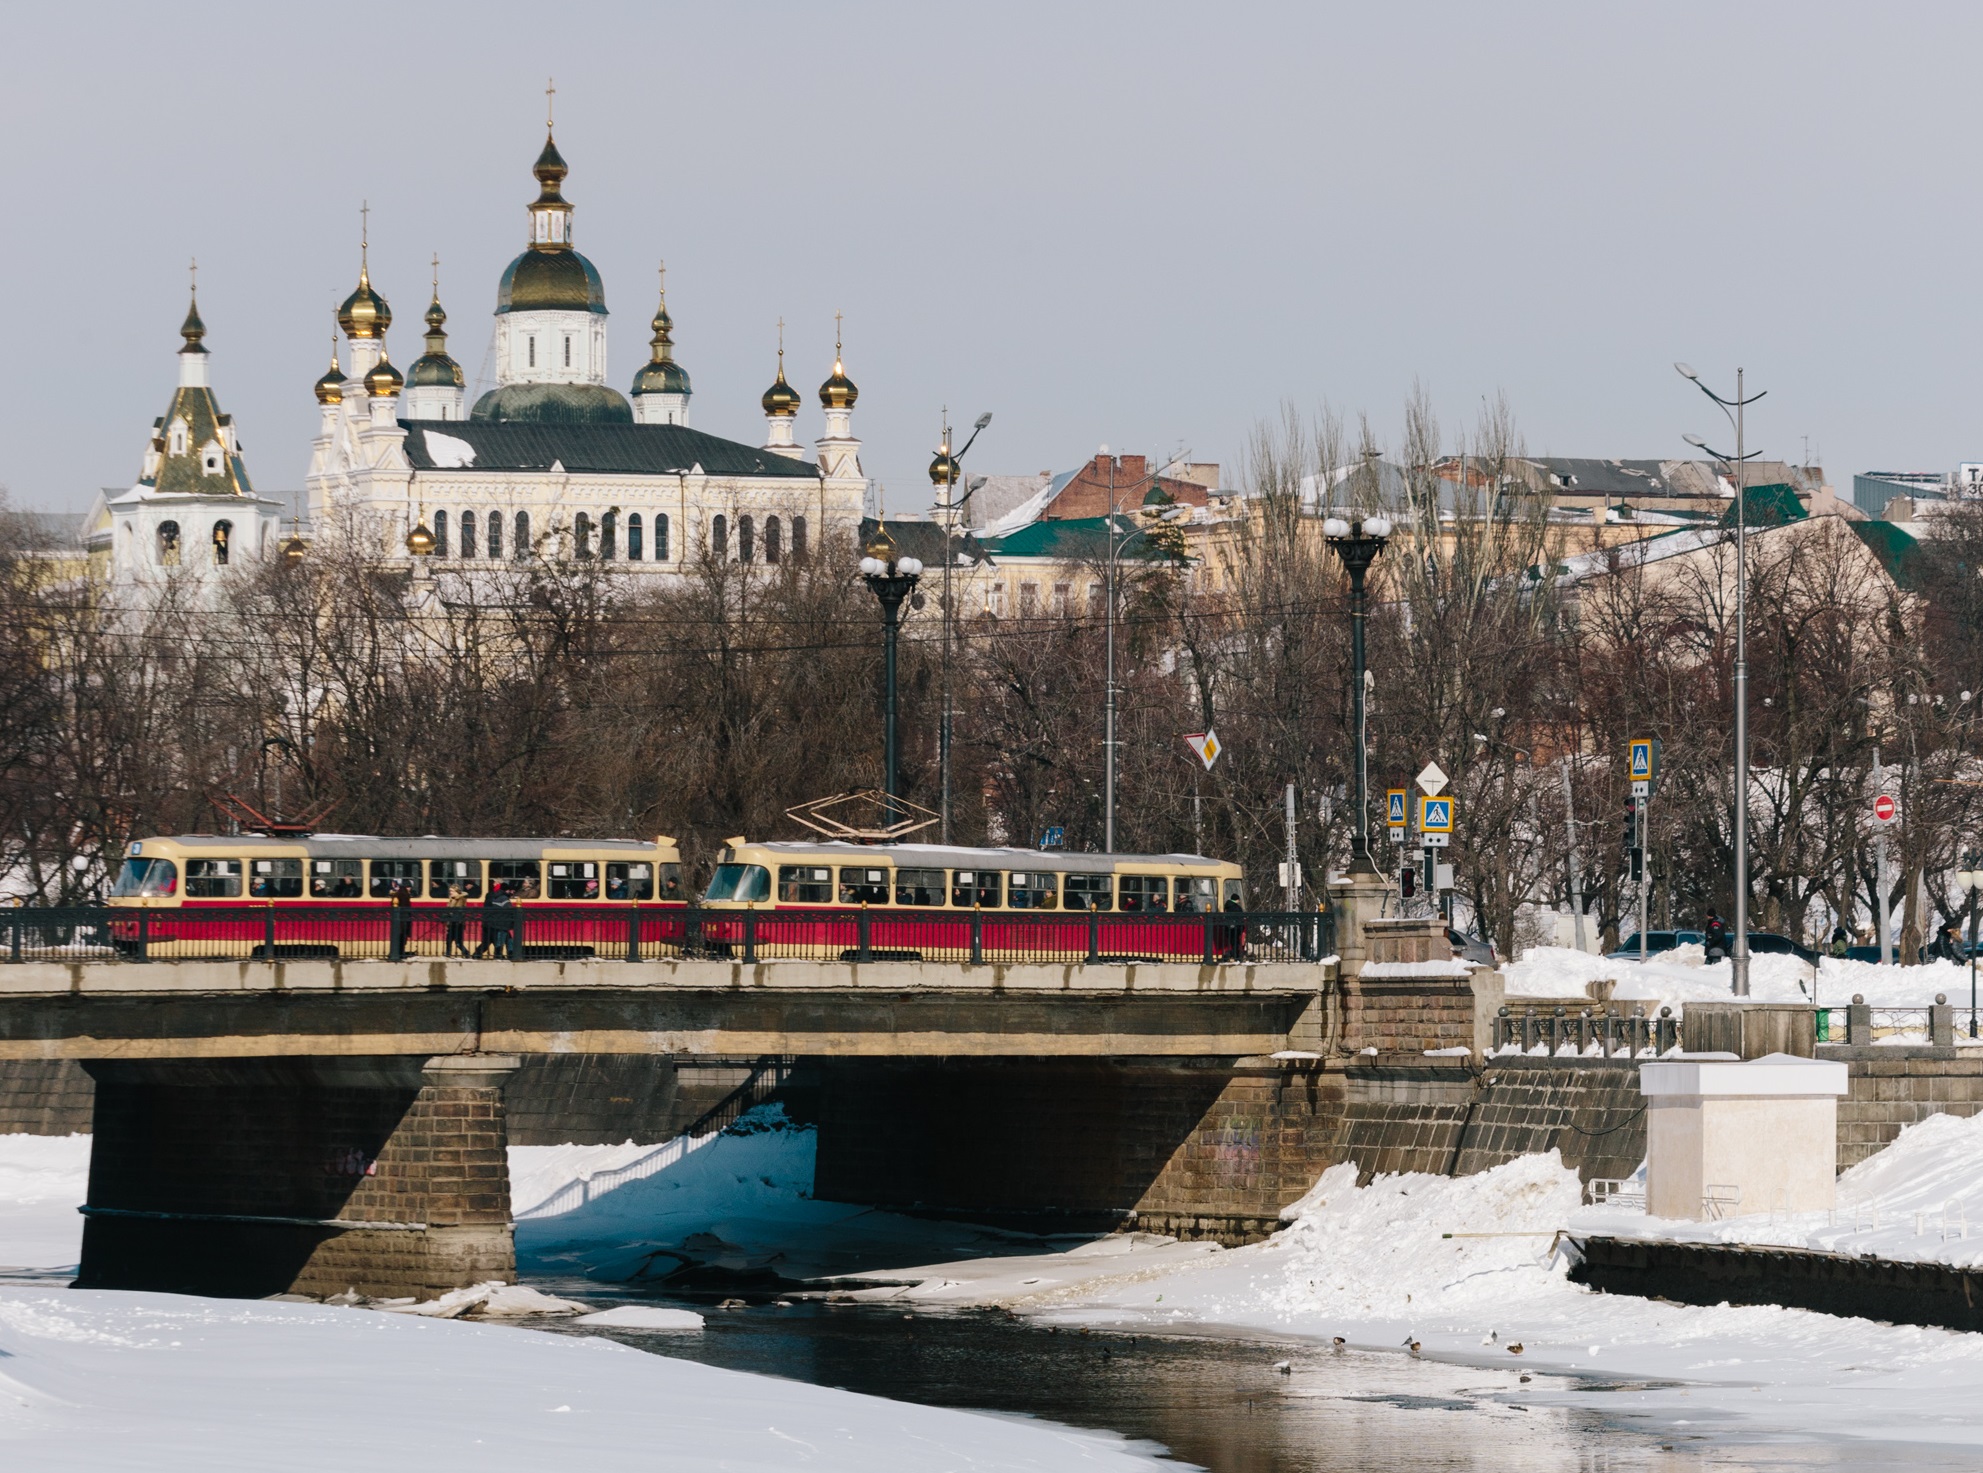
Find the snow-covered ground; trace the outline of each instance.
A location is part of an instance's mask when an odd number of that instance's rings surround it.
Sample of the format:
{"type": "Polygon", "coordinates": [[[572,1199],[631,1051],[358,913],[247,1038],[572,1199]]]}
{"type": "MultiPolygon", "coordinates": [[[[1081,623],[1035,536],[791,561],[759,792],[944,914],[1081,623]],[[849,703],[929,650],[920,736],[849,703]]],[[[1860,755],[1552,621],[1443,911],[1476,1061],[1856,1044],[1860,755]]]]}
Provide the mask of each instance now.
{"type": "Polygon", "coordinates": [[[44,1270],[70,1268],[79,1262],[83,1220],[76,1208],[85,1201],[91,1136],[46,1137],[16,1134],[0,1136],[0,1270],[44,1270]]]}
{"type": "MultiPolygon", "coordinates": [[[[1574,997],[1584,995],[1590,981],[1616,981],[1615,999],[1656,1001],[1682,1010],[1689,1001],[1729,1001],[1732,971],[1727,960],[1705,965],[1701,947],[1689,945],[1645,962],[1612,961],[1570,948],[1535,947],[1502,970],[1510,996],[1574,997]]],[[[1942,993],[1953,1003],[1966,1008],[1970,983],[1969,967],[1942,960],[1910,967],[1821,957],[1814,983],[1813,968],[1793,955],[1756,955],[1751,957],[1751,1001],[1815,1003],[1828,1008],[1846,1006],[1857,993],[1874,1007],[1924,1008],[1942,993]]]]}
{"type": "Polygon", "coordinates": [[[0,1288],[0,1466],[47,1473],[75,1470],[283,1469],[287,1473],[344,1473],[356,1464],[379,1473],[567,1469],[845,1470],[849,1473],[1079,1469],[1111,1473],[1157,1466],[1149,1452],[1108,1436],[1040,1423],[917,1406],[643,1353],[606,1339],[547,1335],[516,1327],[397,1317],[348,1309],[151,1294],[0,1288]]]}

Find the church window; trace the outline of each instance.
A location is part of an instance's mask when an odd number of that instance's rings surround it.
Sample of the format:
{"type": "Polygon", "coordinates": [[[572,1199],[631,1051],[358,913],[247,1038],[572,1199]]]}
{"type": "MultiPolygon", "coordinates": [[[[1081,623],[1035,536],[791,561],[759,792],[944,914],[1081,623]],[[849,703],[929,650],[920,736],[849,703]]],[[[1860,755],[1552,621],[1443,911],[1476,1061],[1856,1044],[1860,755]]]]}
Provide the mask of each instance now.
{"type": "Polygon", "coordinates": [[[668,561],[670,554],[670,518],[664,513],[656,513],[654,520],[654,539],[653,560],[660,562],[668,561]]]}
{"type": "Polygon", "coordinates": [[[574,522],[574,544],[575,556],[582,561],[592,557],[591,539],[592,524],[588,515],[581,512],[576,515],[574,522]]]}
{"type": "Polygon", "coordinates": [[[728,553],[728,523],[726,517],[719,514],[712,519],[710,538],[710,552],[717,559],[726,558],[728,553]]]}
{"type": "Polygon", "coordinates": [[[173,422],[170,432],[170,443],[169,454],[176,456],[186,454],[188,449],[188,429],[183,419],[173,422]]]}
{"type": "Polygon", "coordinates": [[[527,337],[528,367],[536,367],[535,337],[532,335],[527,337]]]}
{"type": "Polygon", "coordinates": [[[500,559],[503,555],[503,544],[504,530],[502,513],[491,511],[488,515],[487,540],[487,556],[492,559],[500,559]]]}
{"type": "Polygon", "coordinates": [[[572,362],[572,339],[570,335],[565,335],[563,339],[563,367],[570,369],[572,362]]]}
{"type": "Polygon", "coordinates": [[[433,531],[434,541],[433,556],[441,558],[448,556],[448,513],[444,510],[436,510],[433,531]]]}
{"type": "Polygon", "coordinates": [[[461,512],[460,530],[461,548],[461,557],[472,559],[477,556],[476,527],[476,515],[471,509],[461,512]]]}
{"type": "Polygon", "coordinates": [[[780,561],[782,552],[782,539],[780,522],[778,516],[767,517],[764,532],[764,559],[767,564],[777,565],[780,561]]]}
{"type": "Polygon", "coordinates": [[[807,524],[805,516],[794,516],[791,520],[791,552],[794,562],[804,562],[807,551],[807,524]]]}
{"type": "Polygon", "coordinates": [[[211,538],[215,563],[220,566],[226,566],[229,560],[232,525],[228,520],[219,520],[212,527],[211,538]]]}
{"type": "Polygon", "coordinates": [[[629,561],[641,561],[643,556],[643,520],[641,514],[633,513],[628,516],[627,531],[627,557],[629,561]]]}
{"type": "Polygon", "coordinates": [[[1021,617],[1028,618],[1035,617],[1038,611],[1038,586],[1032,582],[1022,582],[1020,586],[1019,611],[1021,617]]]}
{"type": "MultiPolygon", "coordinates": [[[[529,513],[520,510],[515,516],[514,541],[514,557],[519,561],[526,561],[532,553],[529,513]]],[[[500,555],[499,550],[495,555],[500,555]]]]}
{"type": "Polygon", "coordinates": [[[754,519],[749,515],[742,515],[738,521],[739,561],[747,564],[754,561],[754,544],[755,536],[754,519]]]}
{"type": "Polygon", "coordinates": [[[610,561],[617,557],[617,538],[618,516],[616,512],[609,511],[602,516],[600,523],[600,559],[610,561]]]}
{"type": "Polygon", "coordinates": [[[180,529],[177,521],[167,520],[159,523],[156,533],[158,562],[164,566],[178,566],[180,559],[180,529]]]}
{"type": "Polygon", "coordinates": [[[222,453],[218,446],[210,441],[203,451],[202,460],[203,475],[213,476],[221,474],[222,466],[222,453]]]}

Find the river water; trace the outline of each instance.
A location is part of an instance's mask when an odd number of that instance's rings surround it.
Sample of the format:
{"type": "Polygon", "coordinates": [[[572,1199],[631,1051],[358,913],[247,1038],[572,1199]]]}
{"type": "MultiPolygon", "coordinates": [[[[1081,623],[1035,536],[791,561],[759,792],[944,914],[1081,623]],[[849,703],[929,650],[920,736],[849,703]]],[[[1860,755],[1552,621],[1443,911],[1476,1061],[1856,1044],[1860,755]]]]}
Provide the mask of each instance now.
{"type": "MultiPolygon", "coordinates": [[[[1043,1418],[1085,1428],[1110,1430],[1214,1473],[1388,1473],[1424,1470],[1485,1473],[1678,1473],[1682,1470],[1918,1470],[1923,1473],[1978,1467],[1974,1452],[1862,1442],[1758,1441],[1736,1428],[1639,1424],[1601,1409],[1605,1394],[1634,1387],[1415,1359],[1403,1354],[1344,1351],[1306,1341],[1049,1328],[997,1312],[904,1313],[900,1308],[805,1301],[722,1310],[698,1303],[708,1322],[702,1334],[647,1332],[544,1323],[542,1328],[603,1335],[653,1353],[918,1403],[1043,1418]]],[[[547,1291],[618,1303],[597,1285],[537,1281],[547,1291]]]]}

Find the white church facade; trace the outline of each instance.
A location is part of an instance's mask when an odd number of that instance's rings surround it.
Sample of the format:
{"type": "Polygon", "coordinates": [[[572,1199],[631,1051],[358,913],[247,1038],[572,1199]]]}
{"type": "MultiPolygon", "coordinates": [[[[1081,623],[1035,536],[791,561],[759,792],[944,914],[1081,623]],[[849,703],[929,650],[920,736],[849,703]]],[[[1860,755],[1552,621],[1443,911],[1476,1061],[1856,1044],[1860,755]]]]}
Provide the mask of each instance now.
{"type": "Polygon", "coordinates": [[[568,167],[549,137],[533,170],[540,194],[528,207],[527,247],[505,270],[498,286],[494,343],[495,385],[468,404],[462,368],[449,354],[438,290],[426,313],[425,351],[402,376],[387,356],[391,308],[370,284],[368,263],[337,314],[342,348],[314,389],[321,411],[306,486],[309,519],[318,538],[349,528],[388,562],[410,563],[418,546],[435,570],[541,558],[592,558],[655,574],[680,574],[706,558],[776,564],[857,528],[869,494],[851,421],[858,393],[839,358],[819,392],[827,429],[810,456],[793,435],[801,396],[786,383],[781,350],[777,379],[761,400],[766,426],[763,444],[753,446],[698,431],[690,425],[691,379],[673,355],[673,325],[663,296],[651,323],[650,356],[625,395],[607,383],[607,310],[601,274],[573,245],[572,207],[561,194],[568,167]]]}

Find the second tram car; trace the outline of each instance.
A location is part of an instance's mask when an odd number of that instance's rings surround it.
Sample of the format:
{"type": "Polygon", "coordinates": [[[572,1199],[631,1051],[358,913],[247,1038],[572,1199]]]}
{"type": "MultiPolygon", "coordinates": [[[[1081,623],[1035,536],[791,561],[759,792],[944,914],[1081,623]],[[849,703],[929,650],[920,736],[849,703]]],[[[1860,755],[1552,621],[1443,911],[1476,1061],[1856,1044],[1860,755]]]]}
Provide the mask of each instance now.
{"type": "MultiPolygon", "coordinates": [[[[738,838],[725,845],[702,901],[704,944],[733,949],[743,936],[737,911],[752,910],[753,948],[761,958],[854,949],[863,939],[870,957],[913,959],[967,956],[974,947],[987,958],[1054,960],[1089,956],[1198,959],[1206,952],[1206,915],[1244,909],[1242,878],[1238,865],[1197,855],[1094,854],[904,843],[868,845],[839,841],[750,843],[738,838]]],[[[1221,951],[1237,950],[1237,936],[1220,936],[1221,951]]]]}

